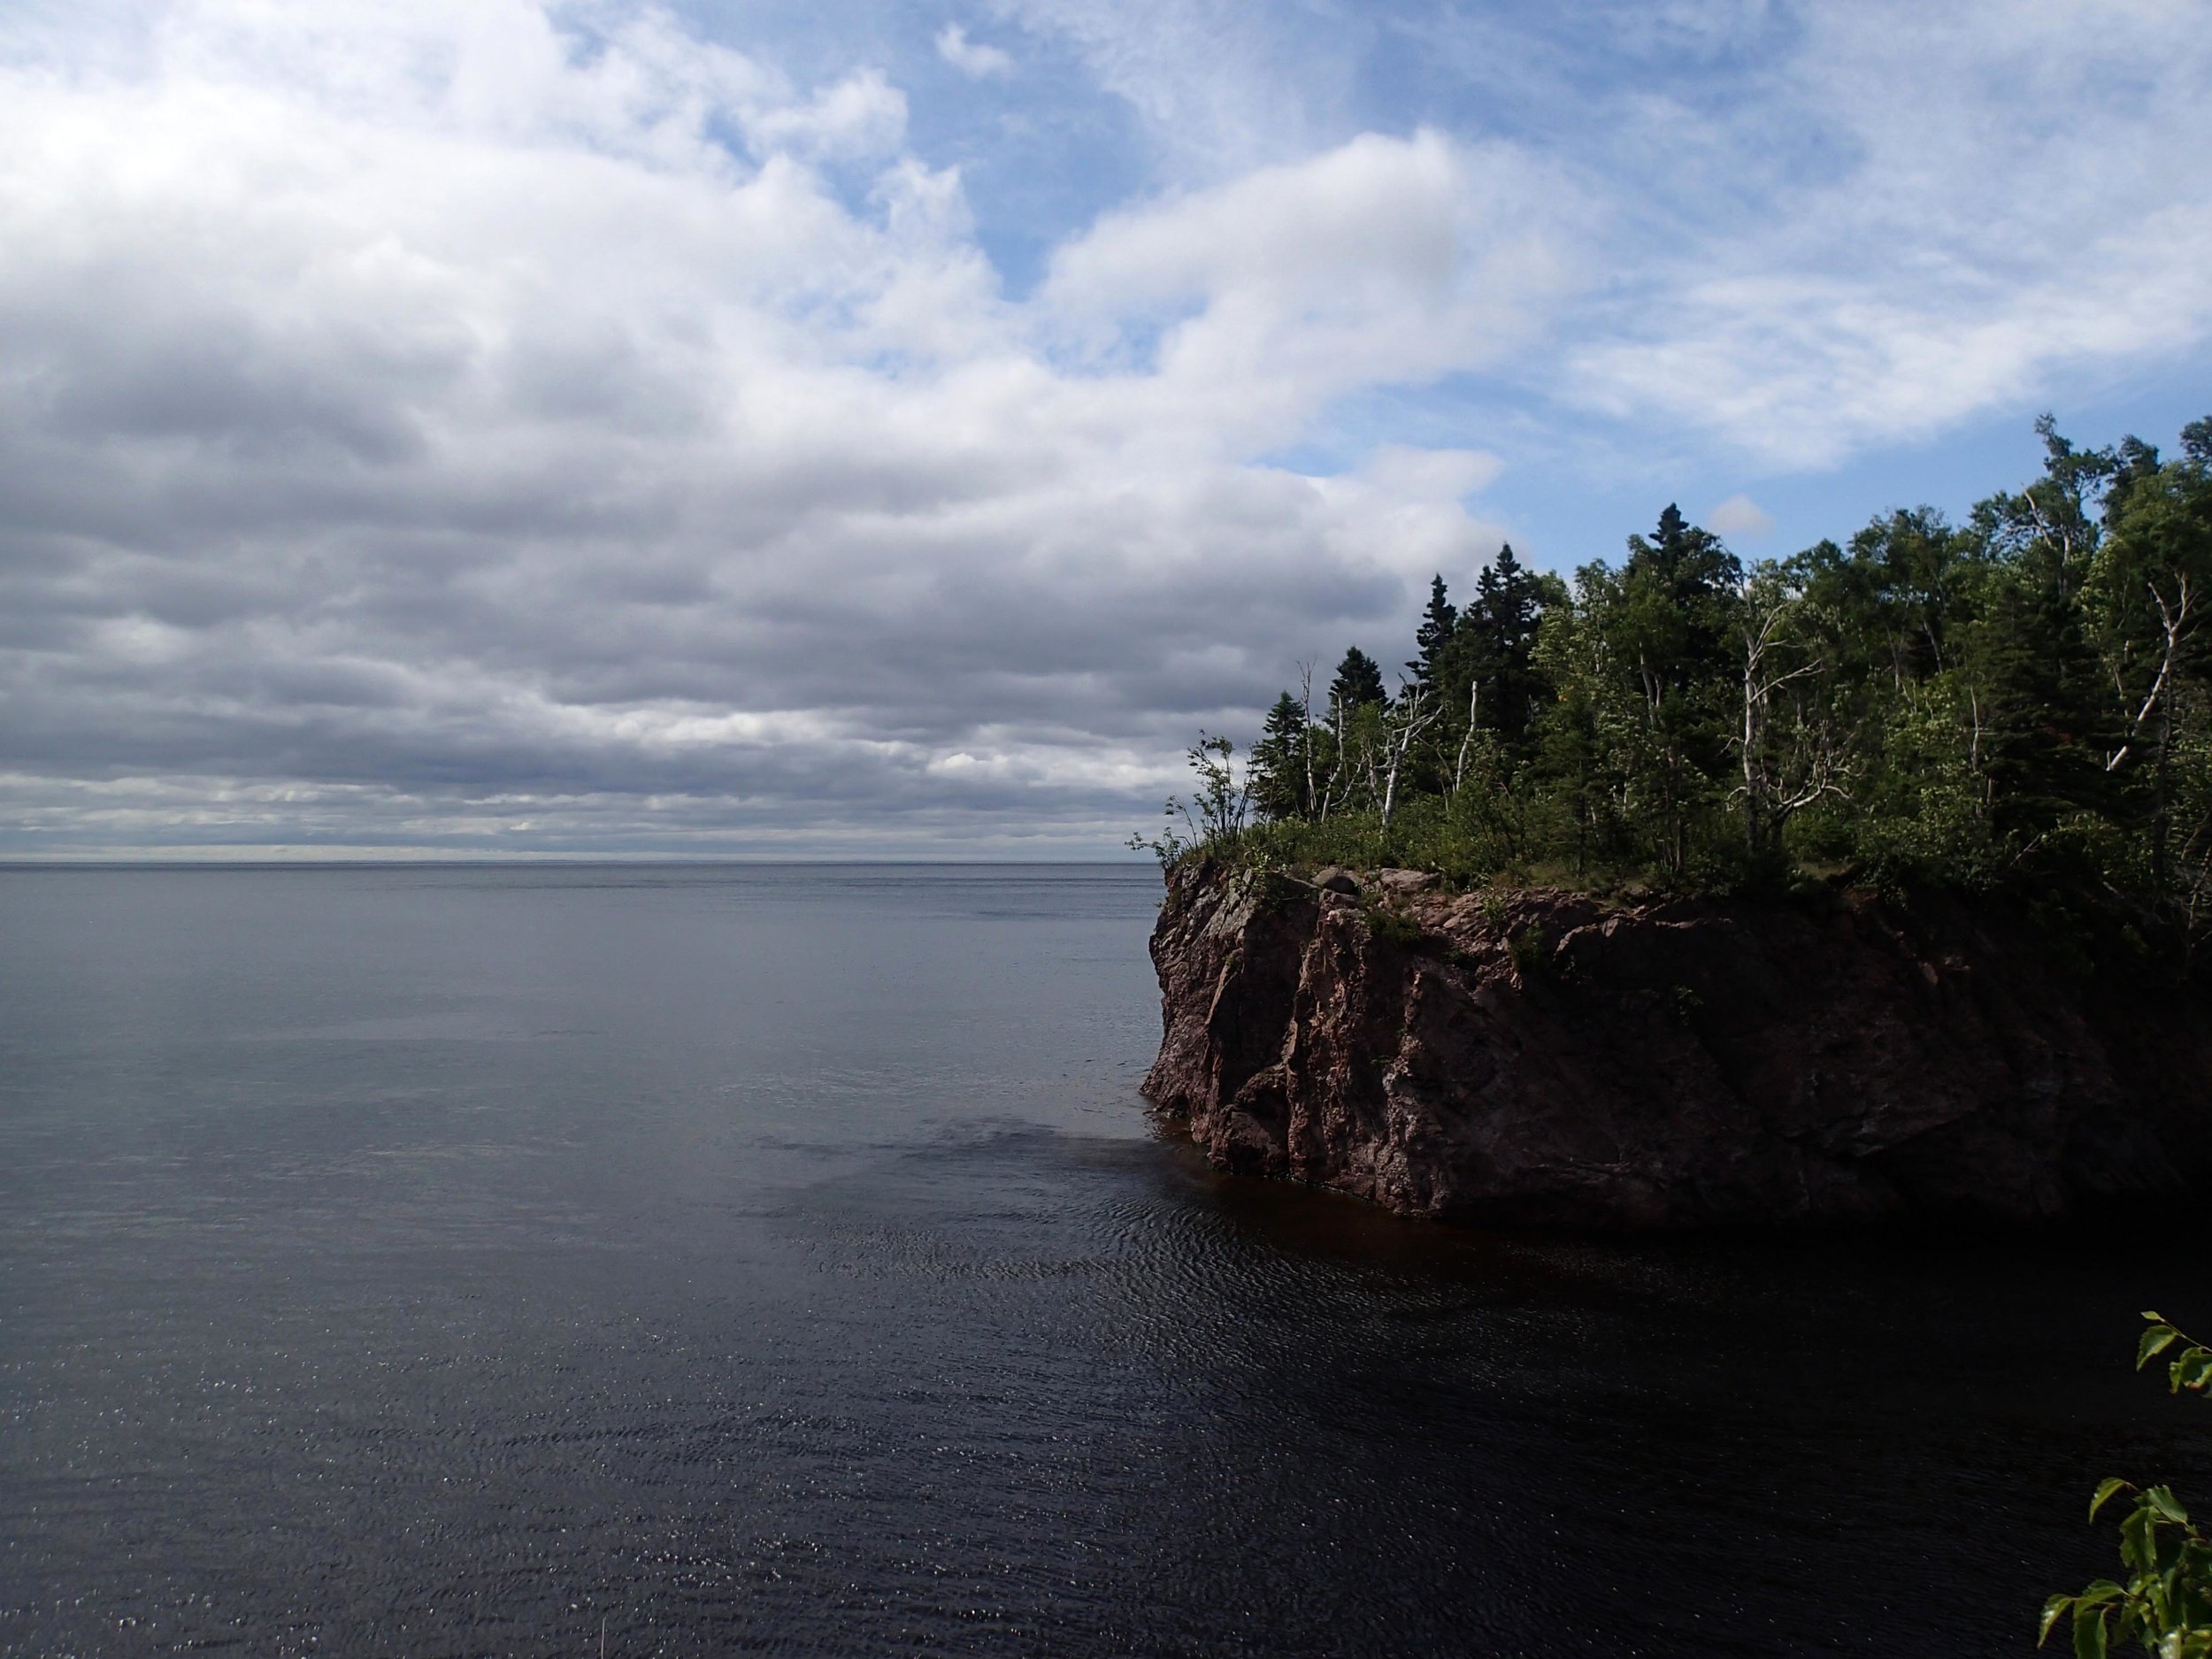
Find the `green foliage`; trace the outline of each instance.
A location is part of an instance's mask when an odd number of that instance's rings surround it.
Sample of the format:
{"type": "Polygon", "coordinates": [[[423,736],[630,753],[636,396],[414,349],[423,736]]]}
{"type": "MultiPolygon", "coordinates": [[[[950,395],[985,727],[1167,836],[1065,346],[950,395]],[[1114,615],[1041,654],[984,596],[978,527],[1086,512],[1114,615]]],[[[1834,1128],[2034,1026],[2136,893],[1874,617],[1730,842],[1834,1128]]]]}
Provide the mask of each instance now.
{"type": "MultiPolygon", "coordinates": [[[[2053,1595],[2042,1609],[2038,1646],[2041,1646],[2062,1622],[2068,1624],[2077,1659],[2101,1659],[2112,1643],[2133,1641],[2163,1659],[2212,1659],[2212,1541],[2164,1485],[2142,1488],[2117,1477],[2100,1482],[2088,1509],[2093,1523],[2109,1501],[2122,1494],[2133,1494],[2134,1503],[2120,1525],[2122,1558],[2130,1576],[2124,1584],[2108,1579],[2095,1580],[2077,1594],[2053,1595]]],[[[2171,1392],[2204,1394],[2212,1380],[2212,1350],[2190,1340],[2156,1312],[2144,1313],[2148,1327],[2139,1342],[2137,1370],[2177,1347],[2180,1350],[2166,1367],[2171,1392]]]]}
{"type": "MultiPolygon", "coordinates": [[[[2182,937],[2184,967],[2212,928],[2212,418],[2187,427],[2175,460],[2131,437],[2108,449],[2078,449],[2045,419],[2043,475],[1981,503],[1961,527],[1928,508],[1884,514],[1842,544],[1826,540],[1788,559],[1745,564],[1671,505],[1617,564],[1586,564],[1569,581],[1529,571],[1503,548],[1461,606],[1436,576],[1399,692],[1389,695],[1373,657],[1348,649],[1317,708],[1312,688],[1278,697],[1252,756],[1251,801],[1260,824],[1231,837],[1246,855],[1291,863],[1417,864],[1470,885],[1500,879],[1680,892],[1793,885],[1809,873],[1895,887],[2013,888],[2045,902],[2122,906],[2162,937],[2182,937]]],[[[1179,843],[1224,840],[1221,822],[1175,810],[1179,843]]]]}
{"type": "Polygon", "coordinates": [[[1417,921],[1402,910],[1379,904],[1367,907],[1364,913],[1370,933],[1380,942],[1404,951],[1440,950],[1447,948],[1442,942],[1426,933],[1417,921]]]}
{"type": "Polygon", "coordinates": [[[1231,740],[1202,733],[1199,741],[1186,752],[1199,785],[1189,798],[1171,796],[1163,809],[1168,826],[1150,838],[1136,831],[1125,844],[1134,850],[1151,850],[1164,869],[1172,867],[1183,856],[1194,851],[1226,852],[1233,849],[1244,832],[1250,802],[1249,774],[1240,774],[1233,763],[1234,748],[1231,740]]]}
{"type": "Polygon", "coordinates": [[[1540,925],[1532,925],[1509,940],[1508,953],[1522,979],[1530,979],[1541,972],[1548,962],[1548,941],[1540,925]]]}

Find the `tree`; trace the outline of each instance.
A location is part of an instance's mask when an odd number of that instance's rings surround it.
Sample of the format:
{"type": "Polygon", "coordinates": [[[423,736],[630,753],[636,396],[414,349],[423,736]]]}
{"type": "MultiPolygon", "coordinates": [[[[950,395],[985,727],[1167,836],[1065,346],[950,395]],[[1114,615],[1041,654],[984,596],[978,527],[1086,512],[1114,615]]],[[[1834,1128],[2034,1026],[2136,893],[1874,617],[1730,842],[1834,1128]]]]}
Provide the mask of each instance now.
{"type": "Polygon", "coordinates": [[[1924,507],[1879,516],[1852,537],[1847,554],[1826,541],[1800,556],[1808,592],[1816,609],[1826,614],[1855,664],[1870,674],[1886,667],[1893,689],[1927,679],[1956,664],[1955,632],[1968,618],[1980,569],[1978,537],[1953,529],[1935,509],[1924,507]]]}
{"type": "Polygon", "coordinates": [[[1974,748],[1993,831],[2022,856],[2042,846],[2077,814],[2100,814],[2113,804],[2104,764],[2116,735],[2095,660],[2084,638],[2080,614],[2048,569],[2016,564],[1995,575],[1983,613],[1967,636],[1964,668],[1973,696],[1974,748]]]}
{"type": "Polygon", "coordinates": [[[1262,739],[1254,745],[1249,755],[1253,806],[1263,818],[1279,821],[1304,816],[1310,810],[1307,712],[1302,703],[1285,689],[1267,713],[1262,739]]]}
{"type": "Polygon", "coordinates": [[[1450,603],[1443,577],[1439,573],[1432,576],[1431,596],[1416,635],[1417,658],[1405,665],[1414,678],[1414,683],[1431,695],[1437,691],[1459,620],[1457,609],[1450,603]]]}
{"type": "Polygon", "coordinates": [[[1379,664],[1356,646],[1348,648],[1337,670],[1330,692],[1331,725],[1339,726],[1363,707],[1379,706],[1387,697],[1379,664]]]}
{"type": "Polygon", "coordinates": [[[2176,802],[2188,782],[2176,773],[2177,760],[2192,750],[2187,726],[2208,665],[2200,641],[2202,614],[2212,588],[2212,467],[2190,453],[2185,434],[2185,459],[2161,465],[2156,449],[2131,436],[2118,445],[2119,465],[2105,497],[2102,539],[2082,586],[2088,633],[2103,668],[2119,742],[2106,757],[2105,769],[2134,816],[2147,830],[2153,880],[2164,887],[2172,874],[2176,802]]]}
{"type": "Polygon", "coordinates": [[[1187,800],[1170,795],[1163,810],[1169,826],[1151,838],[1135,831],[1125,844],[1133,850],[1152,850],[1164,868],[1172,867],[1185,854],[1194,850],[1222,850],[1244,832],[1250,798],[1248,775],[1240,773],[1233,762],[1234,747],[1230,738],[1210,735],[1202,730],[1197,742],[1185,751],[1200,785],[1187,800]],[[1189,833],[1187,837],[1176,827],[1178,819],[1189,833]]]}
{"type": "Polygon", "coordinates": [[[1840,759],[1833,732],[1816,709],[1809,712],[1802,692],[1828,665],[1804,637],[1805,597],[1793,573],[1769,561],[1746,573],[1737,595],[1737,626],[1741,643],[1740,726],[1734,740],[1740,753],[1745,852],[1754,861],[1779,853],[1782,827],[1791,815],[1839,788],[1840,759]],[[1777,706],[1793,689],[1801,694],[1786,712],[1777,706]]]}
{"type": "Polygon", "coordinates": [[[1555,694],[1534,725],[1535,758],[1529,772],[1537,791],[1537,818],[1555,825],[1550,838],[1580,878],[1616,849],[1624,805],[1620,759],[1627,734],[1618,683],[1601,634],[1592,619],[1611,574],[1600,565],[1578,571],[1573,602],[1552,606],[1542,618],[1533,659],[1555,694]]]}
{"type": "Polygon", "coordinates": [[[2016,493],[2001,493],[1977,504],[1974,523],[2002,556],[2024,566],[2031,577],[2066,595],[2079,580],[2100,543],[2098,510],[2101,495],[2119,470],[2121,462],[2112,450],[2079,450],[2056,431],[2055,418],[2047,412],[2035,424],[2046,450],[2044,476],[2016,493]]]}
{"type": "Polygon", "coordinates": [[[1399,785],[1407,757],[1421,735],[1435,720],[1439,711],[1426,692],[1416,683],[1402,685],[1400,697],[1384,715],[1381,748],[1386,769],[1379,791],[1379,810],[1381,827],[1386,832],[1397,800],[1399,785]]]}
{"type": "Polygon", "coordinates": [[[1654,538],[1629,537],[1629,556],[1620,573],[1591,580],[1587,589],[1609,663],[1630,679],[1641,703],[1633,742],[1627,750],[1633,818],[1646,828],[1655,859],[1671,878],[1686,874],[1696,821],[1714,801],[1728,745],[1733,660],[1731,619],[1741,568],[1716,537],[1686,521],[1672,503],[1661,516],[1654,538]]]}
{"type": "Polygon", "coordinates": [[[2043,907],[2120,909],[2153,955],[2187,974],[2212,926],[2212,418],[2186,426],[2173,457],[2131,436],[2101,450],[2077,447],[2045,419],[2040,476],[1980,503],[1963,526],[1925,507],[1884,512],[1851,536],[1749,568],[1671,503],[1617,561],[1586,564],[1568,581],[1529,570],[1504,546],[1456,606],[1440,572],[1433,576],[1400,695],[1387,696],[1375,659],[1349,649],[1317,703],[1310,666],[1268,712],[1250,775],[1263,846],[1287,856],[1304,846],[1340,862],[1360,847],[1489,880],[1509,867],[1546,880],[1571,863],[1576,880],[1724,888],[1804,871],[1872,883],[2014,888],[2043,907]]]}
{"type": "Polygon", "coordinates": [[[1532,662],[1538,632],[1549,592],[1544,580],[1521,565],[1509,542],[1479,576],[1476,600],[1460,617],[1453,657],[1441,687],[1455,707],[1463,701],[1469,710],[1468,726],[1482,726],[1497,733],[1509,750],[1517,752],[1524,747],[1541,682],[1532,662]]]}

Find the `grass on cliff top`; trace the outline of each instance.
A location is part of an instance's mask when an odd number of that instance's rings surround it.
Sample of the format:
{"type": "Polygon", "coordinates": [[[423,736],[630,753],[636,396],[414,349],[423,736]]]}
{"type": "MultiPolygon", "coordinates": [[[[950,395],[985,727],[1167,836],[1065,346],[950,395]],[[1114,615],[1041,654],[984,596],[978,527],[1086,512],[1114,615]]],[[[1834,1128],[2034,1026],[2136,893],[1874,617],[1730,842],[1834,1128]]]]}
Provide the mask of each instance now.
{"type": "Polygon", "coordinates": [[[1448,891],[1504,893],[1548,889],[1612,903],[1688,898],[1739,898],[1830,912],[1851,894],[1878,897],[1909,912],[1947,899],[1996,905],[2040,934],[2055,964],[2084,974],[2116,970],[2131,979],[2145,971],[2160,982],[2203,982],[2202,954],[2191,931],[2112,890],[2050,883],[1947,881],[1921,871],[1870,868],[1821,857],[1819,848],[1796,848],[1769,863],[1755,863],[1717,835],[1702,842],[1680,874],[1632,857],[1526,857],[1507,839],[1427,798],[1416,797],[1383,826],[1379,813],[1344,813],[1320,822],[1293,820],[1258,824],[1191,843],[1152,844],[1170,869],[1202,856],[1231,869],[1307,877],[1328,865],[1363,870],[1404,868],[1435,872],[1448,891]]]}
{"type": "Polygon", "coordinates": [[[1164,864],[1203,852],[1233,868],[1300,872],[1337,864],[1354,870],[1402,868],[1435,872],[1451,890],[1547,888],[1604,898],[1832,894],[1853,874],[1844,865],[1800,857],[1758,865],[1723,849],[1701,852],[1678,876],[1645,860],[1587,853],[1581,858],[1528,855],[1494,832],[1449,810],[1443,801],[1416,797],[1396,811],[1386,828],[1374,811],[1338,813],[1323,821],[1287,820],[1258,824],[1167,850],[1164,864]]]}

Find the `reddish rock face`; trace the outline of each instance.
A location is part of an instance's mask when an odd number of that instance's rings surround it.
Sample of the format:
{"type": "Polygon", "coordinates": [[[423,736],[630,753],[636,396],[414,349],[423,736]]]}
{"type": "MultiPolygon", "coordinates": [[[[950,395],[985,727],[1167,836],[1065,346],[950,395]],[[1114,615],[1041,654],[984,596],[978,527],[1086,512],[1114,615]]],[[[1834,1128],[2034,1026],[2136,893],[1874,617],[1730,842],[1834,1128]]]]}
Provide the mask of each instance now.
{"type": "Polygon", "coordinates": [[[1627,1229],[1896,1220],[2057,1220],[2093,1208],[2179,1206],[2212,1197],[2212,998],[2143,977],[2124,982],[2064,969],[2049,943],[2001,908],[1929,899],[1909,910],[1846,895],[1831,909],[1717,901],[1612,907],[1555,892],[1449,895],[1394,872],[1359,876],[1348,895],[1189,860],[1174,872],[1150,948],[1164,992],[1164,1044],[1143,1089],[1221,1167],[1354,1192],[1405,1213],[1470,1223],[1627,1229]]]}

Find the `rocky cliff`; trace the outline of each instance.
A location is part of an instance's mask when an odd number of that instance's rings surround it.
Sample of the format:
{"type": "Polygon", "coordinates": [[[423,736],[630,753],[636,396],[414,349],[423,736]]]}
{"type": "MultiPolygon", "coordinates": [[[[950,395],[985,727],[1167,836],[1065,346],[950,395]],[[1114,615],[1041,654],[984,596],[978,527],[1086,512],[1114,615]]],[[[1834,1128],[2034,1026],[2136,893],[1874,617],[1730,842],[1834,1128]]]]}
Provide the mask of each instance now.
{"type": "Polygon", "coordinates": [[[1190,859],[1173,872],[1151,948],[1164,993],[1164,1040],[1144,1090],[1221,1167],[1323,1184],[1411,1214],[1471,1223],[1617,1228],[2069,1217],[2094,1208],[2183,1206],[2212,1196],[2212,1000],[2149,972],[2091,972],[2005,908],[1928,898],[1908,907],[1843,893],[1817,904],[1686,902],[1617,906],[1555,892],[1450,895],[1410,872],[1325,872],[1308,882],[1190,859]]]}

